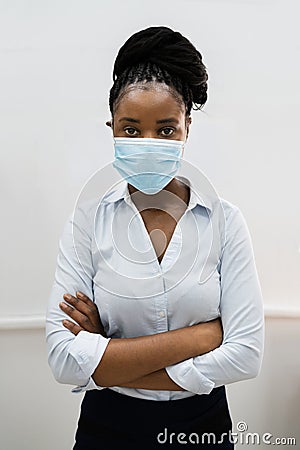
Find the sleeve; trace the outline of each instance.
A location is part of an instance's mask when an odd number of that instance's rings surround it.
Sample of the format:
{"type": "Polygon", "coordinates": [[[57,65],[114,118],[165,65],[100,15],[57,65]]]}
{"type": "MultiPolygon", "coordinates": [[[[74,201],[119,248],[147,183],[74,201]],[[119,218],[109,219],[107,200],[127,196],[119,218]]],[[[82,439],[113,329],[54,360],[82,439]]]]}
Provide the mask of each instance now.
{"type": "Polygon", "coordinates": [[[244,216],[234,204],[225,225],[225,242],[219,264],[221,292],[220,297],[220,313],[223,329],[223,341],[219,347],[207,353],[167,367],[166,370],[171,379],[184,389],[199,394],[209,394],[213,388],[248,379],[255,378],[259,374],[262,363],[264,348],[265,327],[264,320],[263,299],[255,262],[251,237],[244,216]]]}
{"type": "Polygon", "coordinates": [[[93,288],[93,268],[91,250],[91,238],[89,234],[90,222],[82,209],[76,209],[76,220],[72,213],[65,224],[60,240],[54,281],[48,300],[46,312],[46,343],[48,358],[48,363],[56,380],[60,383],[74,385],[73,393],[79,393],[87,390],[104,388],[96,384],[91,376],[98,365],[110,340],[99,334],[81,331],[76,336],[62,325],[62,320],[67,319],[74,322],[70,317],[60,309],[59,304],[63,299],[65,292],[75,296],[78,289],[94,301],[93,288]]]}

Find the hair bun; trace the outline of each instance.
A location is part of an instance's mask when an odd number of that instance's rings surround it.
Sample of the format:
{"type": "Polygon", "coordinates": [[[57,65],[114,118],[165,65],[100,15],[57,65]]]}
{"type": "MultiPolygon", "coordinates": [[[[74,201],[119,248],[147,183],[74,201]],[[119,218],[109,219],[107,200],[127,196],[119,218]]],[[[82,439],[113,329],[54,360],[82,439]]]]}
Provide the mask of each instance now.
{"type": "Polygon", "coordinates": [[[124,44],[119,50],[114,64],[113,73],[113,80],[120,76],[125,70],[142,62],[151,62],[168,71],[168,73],[176,75],[189,86],[193,94],[193,102],[198,103],[203,102],[203,94],[206,95],[207,87],[206,82],[208,78],[205,66],[202,61],[202,57],[200,53],[189,40],[180,33],[164,26],[150,27],[133,34],[124,44]]]}

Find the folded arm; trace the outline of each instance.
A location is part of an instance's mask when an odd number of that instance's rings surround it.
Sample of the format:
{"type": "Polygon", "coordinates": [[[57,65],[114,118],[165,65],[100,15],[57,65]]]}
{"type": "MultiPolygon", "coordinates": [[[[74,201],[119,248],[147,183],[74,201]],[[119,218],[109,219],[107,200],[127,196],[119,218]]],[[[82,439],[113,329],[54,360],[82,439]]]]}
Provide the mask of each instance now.
{"type": "MultiPolygon", "coordinates": [[[[168,365],[183,361],[194,356],[205,353],[215,348],[215,342],[221,343],[222,333],[218,333],[218,329],[222,330],[217,320],[211,322],[203,323],[192,326],[151,335],[134,338],[118,339],[111,339],[106,349],[98,366],[93,374],[93,378],[97,385],[106,387],[119,385],[136,380],[163,369],[168,365]]],[[[165,374],[161,372],[154,375],[157,381],[166,381],[165,374]]],[[[144,380],[151,381],[149,377],[144,380]]]]}

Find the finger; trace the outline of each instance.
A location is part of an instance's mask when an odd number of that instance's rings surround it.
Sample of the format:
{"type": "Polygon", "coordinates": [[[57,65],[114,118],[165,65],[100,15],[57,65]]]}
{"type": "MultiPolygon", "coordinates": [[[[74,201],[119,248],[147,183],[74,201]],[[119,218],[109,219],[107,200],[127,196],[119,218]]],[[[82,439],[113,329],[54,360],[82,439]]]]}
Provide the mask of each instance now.
{"type": "Polygon", "coordinates": [[[77,294],[79,298],[73,296],[69,294],[64,294],[63,298],[67,301],[66,302],[70,304],[75,308],[82,313],[87,316],[98,314],[98,310],[97,307],[94,302],[92,302],[89,298],[85,296],[85,300],[82,299],[77,292],[77,294]]]}
{"type": "Polygon", "coordinates": [[[63,312],[64,312],[73,319],[80,325],[86,329],[87,327],[91,322],[88,316],[82,313],[76,309],[69,305],[63,302],[62,301],[59,305],[63,312]]]}
{"type": "Polygon", "coordinates": [[[84,332],[84,329],[78,325],[72,322],[67,320],[63,320],[63,322],[62,322],[65,327],[70,330],[73,334],[77,335],[79,332],[83,330],[84,332]]]}
{"type": "Polygon", "coordinates": [[[76,294],[77,297],[84,302],[89,306],[92,306],[96,304],[90,299],[90,298],[80,291],[77,291],[76,294]]]}

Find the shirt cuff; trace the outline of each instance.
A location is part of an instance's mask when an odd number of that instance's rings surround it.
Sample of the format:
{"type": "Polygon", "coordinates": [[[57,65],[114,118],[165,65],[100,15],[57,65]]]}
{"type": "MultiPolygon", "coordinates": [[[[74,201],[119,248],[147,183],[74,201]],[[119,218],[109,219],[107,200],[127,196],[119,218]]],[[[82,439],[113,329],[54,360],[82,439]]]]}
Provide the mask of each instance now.
{"type": "Polygon", "coordinates": [[[91,376],[90,376],[88,381],[85,385],[79,386],[77,386],[71,390],[71,392],[77,394],[82,393],[86,391],[94,389],[101,390],[107,388],[96,384],[91,376]]]}
{"type": "Polygon", "coordinates": [[[164,368],[172,380],[181,387],[186,390],[193,393],[198,394],[209,394],[216,384],[198,371],[193,363],[193,358],[191,358],[176,364],[164,368]]]}
{"type": "Polygon", "coordinates": [[[69,352],[77,362],[83,372],[86,376],[88,380],[85,385],[75,387],[72,391],[74,393],[78,393],[93,389],[103,389],[104,387],[96,385],[91,375],[93,374],[101,359],[111,338],[106,338],[100,334],[92,333],[82,330],[76,336],[70,346],[69,352]]]}

